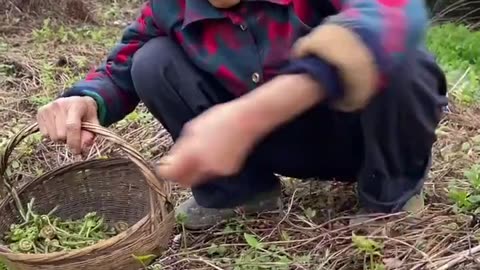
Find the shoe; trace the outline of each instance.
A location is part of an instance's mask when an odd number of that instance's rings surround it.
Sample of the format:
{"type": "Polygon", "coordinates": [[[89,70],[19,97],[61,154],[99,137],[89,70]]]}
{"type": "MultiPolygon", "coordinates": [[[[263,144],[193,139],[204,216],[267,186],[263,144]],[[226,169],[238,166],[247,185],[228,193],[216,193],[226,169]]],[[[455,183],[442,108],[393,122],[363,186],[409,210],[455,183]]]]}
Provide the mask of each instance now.
{"type": "MultiPolygon", "coordinates": [[[[408,200],[402,208],[402,211],[404,211],[414,216],[414,217],[418,216],[420,212],[424,209],[425,205],[424,203],[423,190],[419,192],[421,193],[415,195],[408,200]]],[[[364,209],[361,209],[358,214],[350,219],[349,224],[353,225],[366,222],[368,220],[372,218],[370,217],[361,216],[369,213],[364,209]]],[[[382,220],[377,220],[380,221],[382,220]]]]}
{"type": "Polygon", "coordinates": [[[425,204],[424,199],[423,192],[422,190],[419,194],[415,195],[407,201],[405,205],[403,206],[402,210],[409,213],[413,215],[417,215],[425,208],[425,204]]]}
{"type": "Polygon", "coordinates": [[[206,208],[199,205],[193,197],[189,198],[184,202],[174,211],[177,218],[180,214],[184,219],[183,224],[186,229],[193,230],[202,230],[210,228],[223,221],[236,216],[237,215],[236,210],[241,209],[246,214],[252,214],[264,212],[276,211],[281,208],[281,201],[280,197],[281,191],[279,187],[273,191],[264,193],[258,195],[252,200],[240,207],[234,208],[219,209],[213,208],[206,208]]]}

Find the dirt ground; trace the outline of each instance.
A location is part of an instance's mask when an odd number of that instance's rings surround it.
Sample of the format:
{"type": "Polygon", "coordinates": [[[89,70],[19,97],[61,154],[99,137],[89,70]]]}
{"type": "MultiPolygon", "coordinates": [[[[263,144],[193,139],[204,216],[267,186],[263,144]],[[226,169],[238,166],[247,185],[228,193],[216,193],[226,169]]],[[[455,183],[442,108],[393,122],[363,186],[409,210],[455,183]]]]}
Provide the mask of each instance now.
{"type": "MultiPolygon", "coordinates": [[[[479,225],[475,214],[459,214],[448,193],[452,185],[458,187],[469,186],[463,171],[468,170],[480,160],[480,146],[478,110],[475,106],[463,107],[453,101],[437,132],[438,140],[434,149],[434,164],[425,187],[427,207],[418,218],[401,213],[387,216],[372,216],[369,221],[360,225],[348,226],[348,218],[358,209],[354,186],[335,183],[303,182],[293,179],[284,179],[284,202],[286,206],[282,215],[264,214],[254,217],[239,215],[237,219],[229,221],[203,232],[187,232],[179,225],[171,246],[156,263],[156,269],[403,269],[480,269],[474,255],[479,251],[479,225]],[[380,219],[385,222],[373,224],[380,219]]],[[[36,109],[56,97],[62,90],[81,77],[93,66],[103,59],[111,46],[116,42],[122,29],[135,14],[138,0],[105,0],[95,3],[61,0],[56,10],[44,11],[45,5],[34,0],[26,1],[0,0],[0,119],[0,150],[23,127],[34,122],[36,109]]],[[[9,176],[20,185],[41,174],[77,160],[61,145],[56,145],[35,135],[30,137],[18,147],[10,160],[9,176]]],[[[154,159],[166,152],[171,143],[168,134],[140,105],[137,110],[111,128],[143,153],[145,158],[154,159]]],[[[122,155],[116,147],[100,139],[85,158],[89,159],[101,156],[122,155]]],[[[174,197],[176,204],[189,195],[187,190],[174,189],[174,197]]],[[[5,194],[5,190],[0,188],[0,194],[5,194]]]]}

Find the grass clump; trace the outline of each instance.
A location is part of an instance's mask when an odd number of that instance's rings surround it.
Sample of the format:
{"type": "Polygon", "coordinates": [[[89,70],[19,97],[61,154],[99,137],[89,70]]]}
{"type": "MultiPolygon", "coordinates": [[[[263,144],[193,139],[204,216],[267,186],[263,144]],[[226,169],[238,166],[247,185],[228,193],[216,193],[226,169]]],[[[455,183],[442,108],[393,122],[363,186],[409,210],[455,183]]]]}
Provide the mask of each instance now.
{"type": "MultiPolygon", "coordinates": [[[[241,255],[234,262],[234,270],[266,269],[280,270],[283,269],[287,270],[294,266],[304,265],[310,263],[310,257],[306,256],[298,257],[288,253],[283,247],[271,244],[268,245],[259,240],[256,236],[248,233],[243,234],[246,244],[247,242],[249,248],[241,253],[241,255]]],[[[221,256],[227,251],[221,248],[221,246],[210,246],[209,253],[215,252],[221,256]]]]}
{"type": "Polygon", "coordinates": [[[54,42],[58,44],[67,44],[84,43],[86,42],[104,46],[108,48],[112,47],[118,39],[120,32],[112,34],[112,29],[108,27],[97,27],[89,25],[77,26],[58,25],[54,23],[49,19],[45,19],[41,28],[34,30],[32,34],[34,39],[37,44],[47,44],[50,42],[54,42]]]}
{"type": "Polygon", "coordinates": [[[368,238],[369,237],[352,234],[352,241],[355,248],[359,253],[363,255],[364,260],[363,267],[364,270],[384,270],[386,269],[385,265],[381,262],[379,260],[382,256],[383,245],[380,243],[368,238]]]}
{"type": "Polygon", "coordinates": [[[467,180],[465,187],[461,188],[457,187],[460,185],[454,185],[450,187],[449,191],[449,195],[455,204],[455,208],[457,212],[467,213],[478,214],[480,213],[480,164],[475,164],[469,169],[464,172],[464,175],[467,180]]]}
{"type": "Polygon", "coordinates": [[[434,26],[429,29],[427,36],[427,46],[436,56],[440,64],[447,74],[447,78],[451,84],[450,92],[456,100],[465,105],[470,105],[480,101],[480,81],[478,77],[480,73],[480,50],[478,46],[480,43],[480,32],[473,31],[468,26],[459,24],[447,23],[440,25],[434,26]]]}

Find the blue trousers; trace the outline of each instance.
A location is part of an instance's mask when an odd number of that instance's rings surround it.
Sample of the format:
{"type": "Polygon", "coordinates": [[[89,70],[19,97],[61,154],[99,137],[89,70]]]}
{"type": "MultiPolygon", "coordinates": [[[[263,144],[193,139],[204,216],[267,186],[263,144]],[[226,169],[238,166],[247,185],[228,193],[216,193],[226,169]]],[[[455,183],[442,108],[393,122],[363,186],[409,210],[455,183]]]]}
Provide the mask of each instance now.
{"type": "MultiPolygon", "coordinates": [[[[420,191],[430,166],[431,148],[436,139],[435,130],[442,116],[443,107],[447,105],[446,90],[446,80],[442,71],[427,52],[419,50],[402,65],[395,68],[389,87],[374,98],[368,107],[360,112],[346,113],[335,111],[324,104],[320,104],[272,132],[252,151],[244,167],[239,174],[229,177],[214,179],[205,184],[192,188],[193,195],[199,204],[205,207],[221,208],[238,206],[252,198],[255,194],[273,189],[279,185],[279,180],[274,174],[300,178],[313,178],[325,180],[356,181],[360,204],[373,211],[391,212],[400,210],[409,198],[420,191]]],[[[214,105],[232,100],[233,96],[210,75],[198,69],[183,52],[179,46],[167,37],[152,39],[136,53],[133,60],[132,75],[137,94],[149,110],[163,125],[176,141],[184,124],[214,105]]]]}

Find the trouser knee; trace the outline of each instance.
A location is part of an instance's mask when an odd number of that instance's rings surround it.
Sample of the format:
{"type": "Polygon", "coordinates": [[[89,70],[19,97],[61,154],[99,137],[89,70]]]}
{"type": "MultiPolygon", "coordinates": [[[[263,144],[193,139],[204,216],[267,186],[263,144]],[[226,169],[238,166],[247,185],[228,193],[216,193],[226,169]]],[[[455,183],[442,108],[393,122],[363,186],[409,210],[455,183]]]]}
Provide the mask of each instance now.
{"type": "Polygon", "coordinates": [[[164,71],[175,59],[175,55],[178,55],[179,49],[169,37],[159,37],[149,41],[140,48],[135,54],[133,58],[131,73],[131,76],[134,83],[136,92],[141,96],[146,97],[152,95],[157,95],[162,94],[154,89],[151,85],[155,85],[159,86],[162,85],[162,80],[164,80],[164,71]],[[156,92],[151,93],[152,90],[156,92]]]}
{"type": "Polygon", "coordinates": [[[140,48],[134,55],[131,72],[131,76],[136,93],[152,115],[167,129],[174,139],[179,136],[185,122],[189,121],[193,116],[192,111],[182,99],[178,92],[178,81],[182,79],[174,67],[182,60],[182,52],[179,46],[167,37],[159,37],[149,41],[140,48]]]}
{"type": "Polygon", "coordinates": [[[388,85],[371,103],[362,114],[361,118],[365,150],[364,165],[359,177],[359,185],[360,201],[372,208],[382,211],[395,211],[400,209],[409,197],[416,193],[421,189],[429,164],[432,146],[436,139],[435,132],[443,113],[443,107],[447,105],[446,92],[446,81],[442,71],[431,57],[425,51],[420,51],[408,58],[406,62],[393,71],[388,85]]]}
{"type": "Polygon", "coordinates": [[[149,41],[136,52],[133,61],[131,75],[135,89],[139,97],[153,115],[159,120],[172,136],[174,140],[178,137],[184,124],[215,104],[227,101],[231,96],[212,76],[199,69],[179,45],[168,37],[159,37],[149,41]]]}
{"type": "Polygon", "coordinates": [[[415,146],[419,151],[418,146],[425,151],[429,151],[430,145],[433,141],[435,136],[435,130],[443,114],[443,109],[447,104],[447,100],[446,96],[447,86],[445,76],[443,72],[433,58],[433,57],[423,50],[419,50],[407,59],[405,63],[395,68],[390,77],[389,85],[371,102],[370,106],[366,109],[362,118],[365,125],[371,127],[376,126],[375,132],[384,134],[390,129],[392,133],[398,137],[400,141],[405,141],[408,145],[413,145],[417,142],[426,145],[422,148],[420,144],[415,146]],[[402,134],[407,137],[401,137],[402,134]]]}

